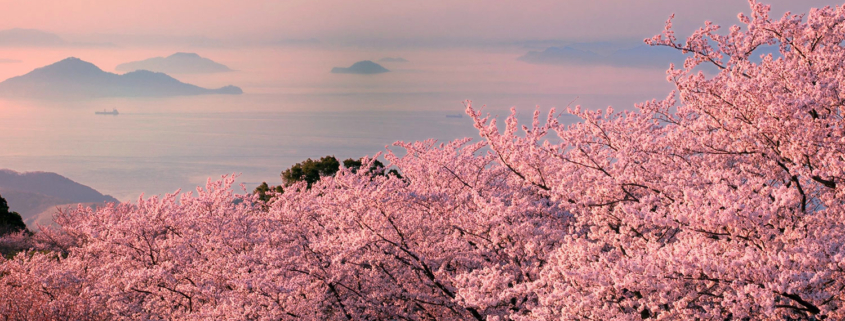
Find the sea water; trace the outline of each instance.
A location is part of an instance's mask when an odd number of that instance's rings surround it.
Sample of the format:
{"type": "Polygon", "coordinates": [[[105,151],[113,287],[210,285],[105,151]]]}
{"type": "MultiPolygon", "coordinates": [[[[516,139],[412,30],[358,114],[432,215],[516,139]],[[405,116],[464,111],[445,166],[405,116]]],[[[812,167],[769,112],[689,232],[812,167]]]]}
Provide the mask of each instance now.
{"type": "MultiPolygon", "coordinates": [[[[232,67],[236,72],[207,75],[172,75],[180,80],[210,88],[231,84],[243,87],[244,95],[213,95],[160,98],[104,98],[84,100],[0,100],[0,167],[21,171],[51,171],[127,202],[136,199],[140,194],[151,195],[191,190],[223,175],[236,173],[249,190],[262,182],[281,184],[280,172],[298,162],[332,154],[340,160],[377,154],[394,142],[433,139],[443,142],[465,137],[479,138],[471,118],[464,114],[465,99],[502,119],[516,106],[520,120],[528,125],[536,105],[545,113],[551,106],[560,109],[563,123],[578,121],[564,112],[567,106],[582,105],[587,108],[603,108],[612,104],[617,110],[633,108],[634,102],[663,97],[670,91],[662,71],[594,66],[539,66],[517,61],[521,51],[451,50],[416,50],[395,51],[264,48],[260,50],[202,49],[197,52],[232,67]],[[328,73],[332,66],[347,66],[358,59],[403,56],[409,63],[384,65],[392,72],[380,75],[339,75],[328,73]],[[94,115],[95,111],[118,109],[119,115],[94,115]]],[[[93,49],[68,52],[56,50],[27,55],[15,49],[0,50],[5,57],[23,60],[23,64],[0,70],[4,79],[50,63],[64,56],[78,56],[108,71],[120,62],[169,53],[174,50],[93,49]]],[[[402,149],[390,148],[401,155],[402,149]]]]}

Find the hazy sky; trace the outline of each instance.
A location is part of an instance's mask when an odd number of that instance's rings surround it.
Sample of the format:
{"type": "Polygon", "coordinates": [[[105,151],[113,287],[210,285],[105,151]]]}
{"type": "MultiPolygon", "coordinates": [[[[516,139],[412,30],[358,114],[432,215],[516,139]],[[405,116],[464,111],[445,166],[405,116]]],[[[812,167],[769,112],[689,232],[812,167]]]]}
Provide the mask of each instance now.
{"type": "MultiPolygon", "coordinates": [[[[677,13],[677,30],[684,35],[707,19],[726,24],[735,24],[737,11],[748,11],[748,2],[739,0],[692,1],[662,0],[625,1],[621,0],[561,1],[444,1],[440,0],[412,1],[381,0],[373,1],[330,1],[296,0],[291,1],[213,0],[196,1],[182,0],[25,0],[0,0],[0,30],[12,28],[34,28],[65,35],[118,34],[176,36],[201,36],[220,40],[265,41],[317,38],[324,42],[347,44],[417,43],[421,44],[539,40],[594,41],[639,39],[659,32],[669,13],[677,13]]],[[[773,12],[779,15],[787,10],[805,12],[809,7],[842,4],[834,1],[812,0],[772,0],[773,12]]]]}

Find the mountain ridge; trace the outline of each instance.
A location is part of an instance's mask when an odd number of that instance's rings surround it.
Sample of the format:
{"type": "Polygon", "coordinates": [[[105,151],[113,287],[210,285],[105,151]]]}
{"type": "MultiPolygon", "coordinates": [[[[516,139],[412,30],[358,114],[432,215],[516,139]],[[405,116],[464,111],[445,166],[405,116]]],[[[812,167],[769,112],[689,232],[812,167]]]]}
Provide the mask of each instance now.
{"type": "Polygon", "coordinates": [[[35,29],[11,28],[13,29],[0,30],[0,46],[32,46],[36,47],[59,46],[65,46],[69,44],[58,35],[35,29]]]}
{"type": "Polygon", "coordinates": [[[0,195],[7,200],[11,210],[19,213],[31,230],[37,224],[46,225],[52,223],[52,215],[56,209],[78,204],[95,205],[107,202],[120,202],[110,195],[105,195],[88,186],[81,184],[59,174],[51,172],[19,172],[8,169],[0,169],[0,195]]]}
{"type": "Polygon", "coordinates": [[[377,63],[367,60],[363,61],[359,61],[355,63],[349,67],[334,67],[331,71],[331,73],[344,74],[376,74],[388,72],[390,71],[377,63]]]}
{"type": "Polygon", "coordinates": [[[166,74],[143,70],[130,72],[121,75],[104,71],[95,65],[75,57],[70,57],[43,67],[37,68],[27,74],[10,78],[0,83],[0,96],[43,98],[84,98],[107,97],[142,97],[196,95],[207,94],[242,94],[242,89],[231,85],[215,89],[209,89],[182,82],[166,74]]]}
{"type": "Polygon", "coordinates": [[[138,70],[147,70],[157,72],[181,74],[189,74],[210,73],[229,72],[234,71],[227,66],[216,62],[208,58],[202,57],[197,53],[178,52],[166,57],[154,57],[143,60],[124,63],[115,67],[115,71],[122,71],[126,72],[138,70]]]}

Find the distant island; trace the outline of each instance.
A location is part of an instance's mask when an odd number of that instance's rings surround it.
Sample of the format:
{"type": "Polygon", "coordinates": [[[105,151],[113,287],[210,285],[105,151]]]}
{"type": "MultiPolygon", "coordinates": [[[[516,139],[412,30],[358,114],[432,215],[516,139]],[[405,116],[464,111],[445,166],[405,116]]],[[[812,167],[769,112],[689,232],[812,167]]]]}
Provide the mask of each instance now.
{"type": "Polygon", "coordinates": [[[52,217],[56,209],[80,203],[85,203],[90,205],[101,204],[105,202],[119,202],[114,197],[102,194],[94,189],[71,180],[61,175],[50,172],[30,172],[22,173],[7,169],[0,169],[0,195],[7,200],[11,210],[18,212],[30,229],[36,228],[35,223],[44,225],[52,223],[52,217]]]}
{"type": "Polygon", "coordinates": [[[607,54],[600,54],[594,51],[579,49],[572,46],[556,47],[549,47],[542,51],[530,51],[517,59],[532,64],[569,65],[605,65],[621,67],[660,68],[667,68],[670,62],[678,65],[683,64],[685,57],[681,52],[672,48],[661,46],[638,45],[632,48],[617,50],[607,54]]]}
{"type": "Polygon", "coordinates": [[[13,29],[0,30],[0,47],[114,47],[115,45],[111,43],[95,43],[73,42],[69,42],[57,35],[52,33],[34,29],[13,28],[13,29]]]}
{"type": "Polygon", "coordinates": [[[371,61],[368,60],[364,61],[360,61],[355,63],[351,66],[347,68],[340,67],[336,67],[331,70],[332,73],[347,74],[377,74],[382,73],[389,72],[389,70],[378,64],[371,61]]]}
{"type": "Polygon", "coordinates": [[[534,64],[598,64],[602,62],[604,57],[591,51],[583,50],[568,46],[563,47],[549,47],[542,51],[530,51],[526,54],[518,58],[518,60],[534,64]]]}
{"type": "Polygon", "coordinates": [[[409,62],[409,61],[401,57],[386,57],[378,60],[379,62],[396,63],[404,63],[409,62]]]}
{"type": "Polygon", "coordinates": [[[156,72],[179,74],[186,74],[209,73],[229,72],[233,70],[224,65],[207,58],[202,57],[195,53],[189,53],[179,52],[166,57],[157,57],[144,60],[125,63],[118,65],[115,69],[116,71],[129,72],[139,70],[146,70],[156,72]]]}
{"type": "Polygon", "coordinates": [[[13,28],[15,29],[0,30],[0,46],[32,46],[36,47],[55,46],[63,46],[68,43],[57,35],[50,33],[34,29],[29,29],[13,28]]]}
{"type": "Polygon", "coordinates": [[[77,58],[71,57],[47,66],[36,69],[24,75],[11,78],[0,83],[0,96],[11,97],[43,98],[47,99],[64,98],[126,97],[151,97],[214,94],[241,94],[242,90],[238,87],[231,85],[216,89],[208,89],[181,82],[163,73],[153,72],[144,70],[134,71],[120,75],[103,71],[95,65],[77,58]]]}

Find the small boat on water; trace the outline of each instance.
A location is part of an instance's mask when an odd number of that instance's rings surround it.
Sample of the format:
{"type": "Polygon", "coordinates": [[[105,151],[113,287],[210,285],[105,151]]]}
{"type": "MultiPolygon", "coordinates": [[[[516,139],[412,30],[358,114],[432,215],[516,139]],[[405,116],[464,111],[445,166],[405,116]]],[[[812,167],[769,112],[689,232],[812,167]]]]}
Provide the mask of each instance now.
{"type": "Polygon", "coordinates": [[[102,111],[95,111],[95,114],[98,115],[117,115],[119,114],[117,110],[115,109],[112,110],[114,111],[106,111],[105,109],[102,111]]]}

